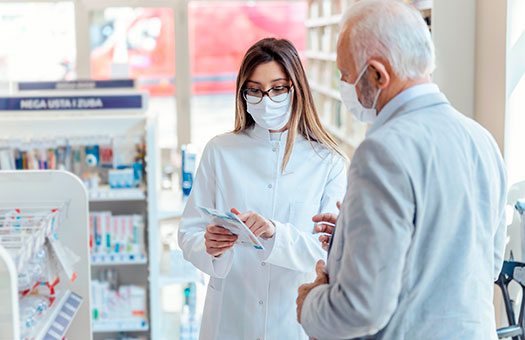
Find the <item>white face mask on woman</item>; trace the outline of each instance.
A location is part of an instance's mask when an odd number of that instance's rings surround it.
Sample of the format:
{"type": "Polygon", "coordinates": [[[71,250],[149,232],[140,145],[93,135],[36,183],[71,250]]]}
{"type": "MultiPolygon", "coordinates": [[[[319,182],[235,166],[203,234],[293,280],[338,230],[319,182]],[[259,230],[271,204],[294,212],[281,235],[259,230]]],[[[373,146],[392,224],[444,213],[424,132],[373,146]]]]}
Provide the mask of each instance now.
{"type": "MultiPolygon", "coordinates": [[[[247,104],[247,110],[248,112],[259,126],[269,130],[279,130],[285,127],[289,120],[291,115],[291,111],[292,107],[291,102],[292,92],[281,94],[273,98],[275,101],[272,101],[268,96],[264,96],[263,100],[259,103],[255,104],[251,104],[248,99],[247,104]],[[274,102],[281,100],[281,102],[274,102]]],[[[260,99],[256,97],[253,97],[253,102],[260,99]]]]}
{"type": "Polygon", "coordinates": [[[349,111],[354,114],[359,121],[367,123],[373,123],[377,117],[377,113],[376,106],[378,98],[381,92],[380,88],[375,96],[375,97],[371,108],[365,108],[359,100],[357,93],[356,87],[362,77],[367,69],[369,65],[365,65],[354,84],[350,84],[345,81],[341,80],[340,83],[341,87],[340,88],[341,96],[342,100],[349,111]]]}

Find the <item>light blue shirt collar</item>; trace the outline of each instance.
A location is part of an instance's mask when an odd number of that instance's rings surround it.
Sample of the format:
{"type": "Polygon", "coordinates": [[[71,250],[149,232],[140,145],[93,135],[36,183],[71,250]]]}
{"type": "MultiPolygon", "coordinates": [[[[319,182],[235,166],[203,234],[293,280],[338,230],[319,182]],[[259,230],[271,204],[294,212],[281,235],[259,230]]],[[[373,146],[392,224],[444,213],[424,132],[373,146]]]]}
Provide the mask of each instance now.
{"type": "Polygon", "coordinates": [[[367,132],[367,136],[378,129],[386,123],[397,111],[401,106],[415,98],[421,96],[433,93],[440,93],[439,87],[434,83],[424,83],[409,88],[399,93],[386,104],[379,113],[376,119],[372,124],[367,132]]]}

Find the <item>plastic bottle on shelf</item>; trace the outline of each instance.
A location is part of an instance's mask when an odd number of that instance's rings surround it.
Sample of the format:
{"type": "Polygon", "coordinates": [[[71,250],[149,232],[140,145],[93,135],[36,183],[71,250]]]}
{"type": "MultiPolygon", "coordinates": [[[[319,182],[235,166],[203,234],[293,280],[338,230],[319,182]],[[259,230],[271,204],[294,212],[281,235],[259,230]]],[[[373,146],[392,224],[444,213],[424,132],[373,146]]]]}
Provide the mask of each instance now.
{"type": "Polygon", "coordinates": [[[188,290],[188,294],[186,295],[187,303],[189,307],[190,313],[193,317],[196,313],[196,284],[194,283],[190,283],[186,289],[184,291],[188,290]]]}
{"type": "Polygon", "coordinates": [[[200,331],[200,319],[196,317],[198,316],[196,315],[191,315],[190,318],[190,335],[192,340],[198,340],[200,331]]]}
{"type": "Polygon", "coordinates": [[[20,318],[21,332],[22,336],[25,337],[30,334],[33,330],[36,324],[42,319],[43,315],[49,307],[49,302],[47,298],[42,296],[29,296],[20,300],[19,305],[20,303],[19,318],[20,318]]]}
{"type": "Polygon", "coordinates": [[[180,329],[180,340],[192,340],[191,335],[191,319],[189,307],[186,303],[183,307],[183,308],[181,316],[180,329]]]}
{"type": "Polygon", "coordinates": [[[185,299],[185,303],[182,310],[180,328],[180,340],[197,340],[199,336],[200,325],[196,313],[196,286],[193,282],[184,289],[185,299]]]}
{"type": "Polygon", "coordinates": [[[192,188],[194,175],[196,167],[196,154],[192,145],[188,144],[182,146],[182,172],[181,170],[182,178],[182,187],[183,199],[187,199],[190,193],[192,188]]]}

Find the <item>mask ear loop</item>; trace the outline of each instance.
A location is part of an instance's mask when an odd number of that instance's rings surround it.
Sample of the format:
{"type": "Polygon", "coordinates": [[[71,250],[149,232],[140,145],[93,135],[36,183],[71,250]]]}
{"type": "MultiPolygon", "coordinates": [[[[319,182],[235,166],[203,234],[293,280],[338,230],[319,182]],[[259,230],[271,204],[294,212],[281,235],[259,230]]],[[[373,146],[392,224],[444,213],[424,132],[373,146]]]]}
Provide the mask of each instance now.
{"type": "Polygon", "coordinates": [[[357,85],[367,69],[369,65],[367,64],[366,63],[364,67],[358,76],[356,80],[353,84],[354,86],[358,86],[357,85]]]}
{"type": "Polygon", "coordinates": [[[379,89],[375,97],[373,104],[372,109],[376,110],[377,113],[376,104],[377,106],[377,101],[382,89],[379,89]]]}
{"type": "MultiPolygon", "coordinates": [[[[372,107],[369,109],[373,109],[377,111],[376,107],[378,99],[379,96],[382,90],[383,89],[379,89],[375,96],[372,107]]],[[[367,63],[363,69],[357,79],[354,85],[356,88],[359,81],[362,77],[365,72],[368,68],[369,65],[367,63]]]]}

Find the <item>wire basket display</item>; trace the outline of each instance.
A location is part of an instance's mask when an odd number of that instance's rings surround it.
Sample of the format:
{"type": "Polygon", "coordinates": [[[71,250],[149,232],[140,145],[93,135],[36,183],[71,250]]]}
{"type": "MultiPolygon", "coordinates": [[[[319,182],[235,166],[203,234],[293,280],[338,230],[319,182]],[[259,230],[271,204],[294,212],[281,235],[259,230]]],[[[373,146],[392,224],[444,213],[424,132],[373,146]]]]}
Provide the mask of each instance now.
{"type": "Polygon", "coordinates": [[[54,254],[46,245],[50,240],[57,239],[56,230],[60,225],[67,213],[67,202],[50,206],[46,206],[39,204],[27,205],[23,207],[11,204],[7,206],[0,203],[0,245],[6,249],[12,258],[18,273],[18,287],[21,294],[26,294],[40,284],[51,284],[58,279],[57,268],[53,268],[51,258],[54,254]]]}

